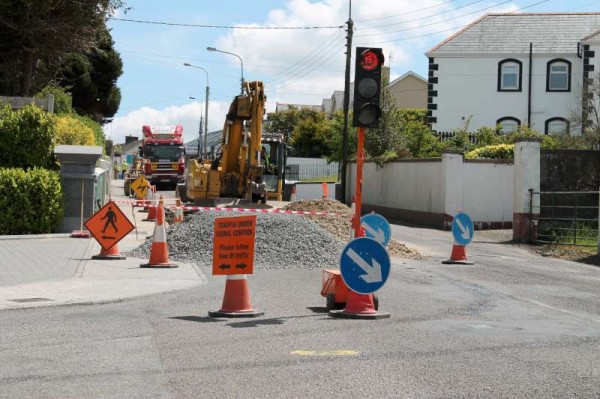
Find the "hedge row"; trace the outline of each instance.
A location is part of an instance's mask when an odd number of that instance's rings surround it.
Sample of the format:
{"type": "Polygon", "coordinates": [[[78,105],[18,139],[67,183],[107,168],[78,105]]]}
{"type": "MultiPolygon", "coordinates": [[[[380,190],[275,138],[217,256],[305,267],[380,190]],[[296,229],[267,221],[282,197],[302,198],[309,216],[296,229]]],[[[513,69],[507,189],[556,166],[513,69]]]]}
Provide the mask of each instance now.
{"type": "Polygon", "coordinates": [[[0,228],[0,235],[53,233],[63,217],[63,194],[59,172],[36,168],[26,171],[15,168],[0,169],[0,228]]]}

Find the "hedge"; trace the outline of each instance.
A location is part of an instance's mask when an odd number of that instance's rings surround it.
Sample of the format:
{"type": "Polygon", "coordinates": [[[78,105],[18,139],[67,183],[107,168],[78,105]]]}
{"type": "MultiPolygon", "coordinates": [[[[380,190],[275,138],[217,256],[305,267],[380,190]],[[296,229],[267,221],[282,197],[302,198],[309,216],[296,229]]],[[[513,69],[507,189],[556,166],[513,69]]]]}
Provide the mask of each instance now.
{"type": "Polygon", "coordinates": [[[0,235],[35,234],[52,233],[63,219],[64,205],[63,194],[59,172],[36,168],[26,171],[15,168],[0,169],[0,213],[0,235]]]}
{"type": "Polygon", "coordinates": [[[478,148],[464,154],[466,159],[497,159],[510,160],[514,159],[514,144],[500,144],[496,145],[491,145],[478,148]]]}

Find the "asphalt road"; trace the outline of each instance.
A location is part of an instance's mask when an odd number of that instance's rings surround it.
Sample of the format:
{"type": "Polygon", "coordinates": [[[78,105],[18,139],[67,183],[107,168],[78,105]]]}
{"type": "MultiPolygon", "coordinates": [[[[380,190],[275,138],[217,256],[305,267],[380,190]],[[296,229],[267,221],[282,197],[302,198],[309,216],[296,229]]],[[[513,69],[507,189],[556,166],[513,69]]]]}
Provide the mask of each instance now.
{"type": "Polygon", "coordinates": [[[394,236],[417,245],[430,256],[423,261],[396,260],[386,286],[379,292],[381,310],[392,313],[389,319],[372,321],[331,319],[324,311],[324,299],[320,296],[321,270],[259,270],[249,279],[253,305],[266,314],[256,319],[211,319],[206,312],[220,308],[225,279],[211,276],[208,284],[197,289],[105,305],[30,309],[0,312],[0,398],[31,397],[58,398],[106,397],[143,398],[214,398],[317,397],[428,398],[471,397],[600,398],[600,268],[534,256],[528,249],[477,238],[468,253],[475,266],[441,265],[451,247],[447,232],[393,226],[394,236]]]}

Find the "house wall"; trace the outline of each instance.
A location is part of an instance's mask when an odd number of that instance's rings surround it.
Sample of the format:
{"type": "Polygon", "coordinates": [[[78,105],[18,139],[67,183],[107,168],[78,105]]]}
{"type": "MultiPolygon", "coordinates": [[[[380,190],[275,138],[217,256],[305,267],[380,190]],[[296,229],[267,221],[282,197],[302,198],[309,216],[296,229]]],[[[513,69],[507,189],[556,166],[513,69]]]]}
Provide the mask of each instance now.
{"type": "MultiPolygon", "coordinates": [[[[362,201],[364,212],[375,211],[392,220],[399,220],[432,227],[449,229],[454,214],[461,210],[469,214],[479,228],[507,228],[512,225],[513,169],[511,164],[487,162],[465,162],[460,154],[445,154],[441,160],[410,160],[387,163],[382,169],[378,169],[374,163],[365,163],[363,170],[362,201]]],[[[347,173],[349,180],[347,186],[346,199],[353,199],[356,176],[356,164],[351,163],[347,173]]]]}
{"type": "Polygon", "coordinates": [[[424,81],[414,76],[407,76],[407,77],[398,82],[390,87],[390,91],[396,102],[397,108],[414,108],[425,109],[427,106],[427,82],[424,81]]]}
{"type": "MultiPolygon", "coordinates": [[[[432,72],[437,79],[430,85],[435,92],[430,92],[432,103],[437,105],[431,113],[436,119],[431,128],[438,131],[450,131],[457,128],[462,128],[471,117],[468,130],[473,131],[483,126],[494,127],[498,119],[509,116],[519,119],[522,124],[527,124],[529,79],[529,54],[522,54],[518,56],[507,55],[484,57],[435,57],[434,61],[438,69],[432,72]],[[520,92],[501,92],[497,91],[498,81],[498,62],[509,57],[522,61],[522,83],[520,92]]],[[[559,117],[569,119],[571,111],[579,100],[582,86],[583,67],[582,62],[575,54],[535,54],[535,43],[532,67],[531,116],[530,126],[543,133],[545,128],[545,121],[550,118],[559,117]],[[571,62],[571,92],[546,92],[546,74],[547,62],[556,58],[562,58],[571,62]]],[[[573,128],[571,134],[579,134],[577,130],[573,128]]]]}

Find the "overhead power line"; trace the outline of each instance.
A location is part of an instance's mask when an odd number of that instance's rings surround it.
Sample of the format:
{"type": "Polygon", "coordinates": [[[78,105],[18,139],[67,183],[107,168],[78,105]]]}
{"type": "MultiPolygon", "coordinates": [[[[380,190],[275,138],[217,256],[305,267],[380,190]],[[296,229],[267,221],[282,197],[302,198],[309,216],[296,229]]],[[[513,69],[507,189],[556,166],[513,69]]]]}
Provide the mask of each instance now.
{"type": "Polygon", "coordinates": [[[227,29],[263,30],[299,30],[322,29],[336,29],[343,28],[343,25],[337,26],[291,26],[287,27],[283,26],[275,26],[271,27],[267,26],[242,26],[212,25],[182,23],[176,23],[161,21],[139,20],[112,17],[108,17],[108,19],[116,21],[144,24],[162,25],[197,28],[227,29]]]}
{"type": "Polygon", "coordinates": [[[432,6],[422,8],[402,13],[391,15],[389,15],[384,17],[369,19],[359,20],[353,21],[356,22],[366,22],[375,21],[392,18],[400,16],[407,15],[420,12],[421,11],[434,8],[439,7],[443,5],[455,2],[457,0],[451,0],[441,3],[432,5],[432,6]]]}

